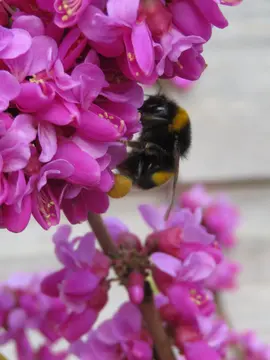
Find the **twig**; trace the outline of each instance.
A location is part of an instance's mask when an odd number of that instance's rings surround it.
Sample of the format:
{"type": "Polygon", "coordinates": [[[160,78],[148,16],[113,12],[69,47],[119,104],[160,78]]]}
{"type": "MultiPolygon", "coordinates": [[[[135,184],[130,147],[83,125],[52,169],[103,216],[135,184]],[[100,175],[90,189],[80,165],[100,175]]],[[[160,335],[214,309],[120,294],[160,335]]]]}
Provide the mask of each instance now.
{"type": "MultiPolygon", "coordinates": [[[[141,312],[146,325],[152,337],[154,342],[155,352],[158,358],[157,360],[175,360],[175,358],[171,346],[170,341],[163,327],[161,319],[157,310],[155,306],[152,291],[149,283],[145,280],[145,296],[143,302],[140,307],[141,312]]],[[[119,253],[117,248],[110,237],[100,215],[92,213],[88,213],[88,221],[101,247],[106,255],[112,258],[118,257],[119,253]]]]}

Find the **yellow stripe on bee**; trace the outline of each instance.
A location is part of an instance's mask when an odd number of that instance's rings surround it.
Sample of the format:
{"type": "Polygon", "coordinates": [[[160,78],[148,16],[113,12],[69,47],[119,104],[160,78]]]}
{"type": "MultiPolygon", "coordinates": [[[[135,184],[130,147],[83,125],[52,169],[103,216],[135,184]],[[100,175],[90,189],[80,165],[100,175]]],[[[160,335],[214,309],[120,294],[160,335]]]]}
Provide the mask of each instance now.
{"type": "Polygon", "coordinates": [[[178,132],[187,125],[189,121],[189,117],[187,113],[184,109],[179,107],[176,115],[173,119],[172,123],[169,128],[170,131],[178,132]]]}
{"type": "Polygon", "coordinates": [[[169,180],[175,175],[174,172],[158,171],[160,172],[157,172],[152,175],[152,179],[153,183],[157,186],[163,185],[164,184],[169,180]]]}
{"type": "Polygon", "coordinates": [[[115,199],[124,197],[125,196],[129,193],[132,187],[132,183],[131,179],[127,177],[120,174],[117,174],[116,173],[114,181],[115,179],[114,185],[110,191],[109,190],[108,194],[111,198],[115,198],[115,199]]]}

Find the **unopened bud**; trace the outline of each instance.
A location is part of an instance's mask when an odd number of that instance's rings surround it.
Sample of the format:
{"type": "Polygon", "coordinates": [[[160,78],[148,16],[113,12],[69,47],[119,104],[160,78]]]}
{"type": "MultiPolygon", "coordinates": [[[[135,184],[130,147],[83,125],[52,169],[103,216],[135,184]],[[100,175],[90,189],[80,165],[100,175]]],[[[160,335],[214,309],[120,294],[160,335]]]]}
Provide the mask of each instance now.
{"type": "Polygon", "coordinates": [[[144,296],[144,278],[142,274],[138,272],[134,271],[130,274],[128,281],[128,291],[131,302],[138,305],[139,303],[140,305],[143,300],[144,296]]]}
{"type": "Polygon", "coordinates": [[[160,37],[170,29],[172,21],[172,14],[163,3],[159,0],[142,0],[140,5],[139,14],[139,21],[144,19],[153,35],[160,37]]]}

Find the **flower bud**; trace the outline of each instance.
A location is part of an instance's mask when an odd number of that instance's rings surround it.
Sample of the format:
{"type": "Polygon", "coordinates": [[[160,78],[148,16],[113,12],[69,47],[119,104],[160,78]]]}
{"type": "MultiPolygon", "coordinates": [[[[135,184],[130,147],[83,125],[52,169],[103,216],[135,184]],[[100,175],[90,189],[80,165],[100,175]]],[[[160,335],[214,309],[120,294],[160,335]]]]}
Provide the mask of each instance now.
{"type": "Polygon", "coordinates": [[[161,37],[164,33],[168,32],[172,22],[172,15],[163,3],[159,0],[143,0],[140,5],[138,21],[145,19],[146,22],[150,30],[154,36],[161,37]]]}
{"type": "Polygon", "coordinates": [[[128,281],[128,291],[131,302],[138,305],[139,304],[143,301],[144,295],[144,279],[143,275],[135,271],[133,271],[130,275],[128,281]]]}

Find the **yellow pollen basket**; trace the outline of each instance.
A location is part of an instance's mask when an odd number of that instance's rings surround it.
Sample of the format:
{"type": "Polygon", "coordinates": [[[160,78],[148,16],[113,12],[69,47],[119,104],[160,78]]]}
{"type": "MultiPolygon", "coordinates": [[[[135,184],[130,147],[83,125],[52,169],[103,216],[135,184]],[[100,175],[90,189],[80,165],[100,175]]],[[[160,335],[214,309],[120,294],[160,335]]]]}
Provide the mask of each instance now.
{"type": "Polygon", "coordinates": [[[109,196],[116,199],[121,198],[127,195],[130,191],[132,187],[132,183],[131,179],[125,176],[118,174],[116,174],[115,177],[115,181],[114,185],[110,191],[108,193],[109,196]]]}
{"type": "Polygon", "coordinates": [[[159,186],[164,184],[168,181],[175,175],[174,172],[159,171],[159,172],[154,173],[152,176],[152,180],[156,186],[159,186]]]}
{"type": "Polygon", "coordinates": [[[179,131],[187,125],[189,121],[189,117],[187,113],[184,109],[179,107],[176,115],[173,119],[172,123],[169,127],[169,131],[179,132],[179,131]]]}

